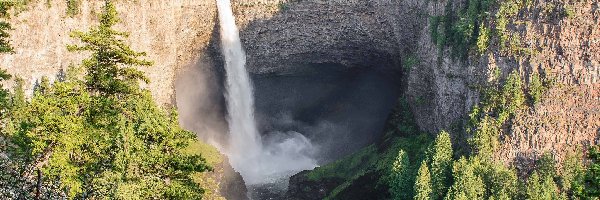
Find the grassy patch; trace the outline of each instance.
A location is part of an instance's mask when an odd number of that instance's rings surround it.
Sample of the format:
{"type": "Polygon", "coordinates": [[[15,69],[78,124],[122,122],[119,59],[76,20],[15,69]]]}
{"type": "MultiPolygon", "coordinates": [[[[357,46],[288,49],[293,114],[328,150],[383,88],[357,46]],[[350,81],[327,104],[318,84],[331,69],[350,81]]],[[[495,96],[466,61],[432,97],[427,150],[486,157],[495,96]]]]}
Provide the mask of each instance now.
{"type": "Polygon", "coordinates": [[[223,158],[219,151],[214,147],[201,141],[197,141],[190,143],[190,145],[183,152],[188,153],[194,155],[200,155],[204,158],[206,159],[207,163],[211,166],[213,166],[222,162],[223,158]]]}

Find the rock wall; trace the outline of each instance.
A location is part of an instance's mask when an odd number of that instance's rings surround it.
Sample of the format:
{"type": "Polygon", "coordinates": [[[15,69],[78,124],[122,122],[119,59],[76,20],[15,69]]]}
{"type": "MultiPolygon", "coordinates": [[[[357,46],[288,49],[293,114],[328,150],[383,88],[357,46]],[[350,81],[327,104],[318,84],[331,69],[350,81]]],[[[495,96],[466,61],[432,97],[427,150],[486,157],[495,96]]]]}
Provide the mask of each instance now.
{"type": "MultiPolygon", "coordinates": [[[[419,126],[425,131],[436,133],[443,129],[459,133],[471,108],[480,101],[479,93],[474,87],[496,79],[501,80],[514,70],[518,71],[522,78],[527,82],[533,73],[548,72],[559,84],[546,93],[542,101],[530,109],[518,113],[512,123],[512,128],[501,137],[503,144],[497,156],[508,163],[521,157],[534,157],[545,151],[555,151],[558,160],[582,145],[587,146],[598,143],[597,138],[600,131],[600,100],[598,96],[600,85],[600,39],[598,1],[561,2],[575,9],[571,17],[558,17],[544,13],[555,1],[538,0],[519,15],[519,25],[510,28],[522,37],[521,41],[537,51],[534,55],[517,58],[500,53],[499,49],[493,47],[484,56],[470,56],[467,60],[452,59],[448,48],[441,49],[433,43],[430,34],[429,16],[444,15],[448,1],[423,1],[419,0],[397,1],[386,0],[344,1],[301,0],[303,1],[270,2],[269,6],[249,9],[238,4],[237,10],[242,22],[241,36],[248,54],[248,67],[251,72],[260,74],[291,73],[304,69],[289,68],[296,63],[341,63],[348,67],[369,67],[404,71],[406,82],[406,93],[419,126]],[[405,68],[401,63],[409,57],[414,57],[419,61],[416,66],[405,68]],[[266,7],[272,8],[276,4],[279,8],[278,13],[271,10],[267,17],[256,14],[266,7]],[[493,77],[496,70],[500,71],[500,77],[493,77]]],[[[451,7],[455,8],[464,5],[464,1],[453,1],[451,7]]]]}
{"type": "MultiPolygon", "coordinates": [[[[546,72],[558,83],[545,94],[543,100],[532,108],[519,112],[513,120],[511,128],[501,136],[502,144],[496,156],[507,163],[525,158],[534,158],[544,152],[554,152],[560,162],[569,152],[580,151],[587,146],[599,143],[598,138],[600,131],[600,48],[600,39],[598,1],[562,2],[574,9],[573,16],[563,18],[549,17],[542,11],[556,1],[537,1],[519,17],[520,25],[511,28],[522,37],[521,41],[537,51],[534,55],[517,58],[505,56],[496,48],[492,48],[483,56],[470,56],[466,61],[458,61],[442,55],[449,55],[449,49],[445,48],[441,50],[431,40],[429,26],[422,29],[415,54],[420,62],[418,66],[411,69],[407,76],[409,83],[406,91],[420,127],[430,132],[452,129],[463,124],[467,114],[475,103],[479,102],[479,94],[474,87],[491,80],[504,77],[516,69],[522,78],[528,81],[533,73],[546,72]],[[501,73],[501,77],[494,77],[494,72],[497,68],[501,73]]],[[[447,1],[430,1],[425,8],[429,15],[441,16],[445,12],[447,1]]]]}
{"type": "MultiPolygon", "coordinates": [[[[137,1],[118,1],[116,6],[122,20],[117,26],[117,29],[130,32],[130,36],[127,41],[134,50],[147,52],[147,59],[154,61],[154,66],[142,69],[152,82],[147,86],[152,92],[156,100],[162,104],[171,104],[174,99],[173,83],[177,70],[191,63],[207,45],[215,26],[216,14],[216,6],[214,1],[175,0],[171,1],[149,0],[139,0],[137,1]]],[[[54,80],[59,70],[66,69],[69,64],[78,64],[86,55],[66,51],[66,45],[79,42],[69,37],[70,32],[76,30],[86,31],[91,27],[97,24],[97,15],[103,2],[98,0],[82,0],[79,8],[80,12],[72,18],[66,15],[67,8],[66,1],[50,1],[49,7],[45,1],[31,1],[24,10],[9,20],[13,27],[11,38],[15,50],[15,54],[0,55],[0,66],[12,74],[27,80],[26,90],[31,91],[35,82],[43,76],[47,76],[50,80],[54,80]]]]}

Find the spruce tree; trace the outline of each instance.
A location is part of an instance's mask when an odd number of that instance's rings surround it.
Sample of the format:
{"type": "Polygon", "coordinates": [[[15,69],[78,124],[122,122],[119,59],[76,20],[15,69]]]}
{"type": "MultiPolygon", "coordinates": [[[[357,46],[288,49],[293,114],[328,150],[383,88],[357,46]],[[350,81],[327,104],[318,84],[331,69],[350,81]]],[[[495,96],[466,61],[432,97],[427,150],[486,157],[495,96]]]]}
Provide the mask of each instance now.
{"type": "Polygon", "coordinates": [[[82,63],[87,72],[85,79],[86,84],[89,89],[104,95],[124,93],[132,93],[136,91],[138,87],[138,81],[150,82],[143,73],[135,68],[135,66],[151,66],[152,62],[139,58],[145,56],[146,52],[137,52],[131,49],[124,41],[129,35],[127,32],[121,32],[111,28],[120,21],[114,4],[109,0],[107,0],[100,16],[100,25],[87,32],[75,31],[70,36],[80,39],[84,45],[69,45],[67,50],[74,51],[91,51],[92,55],[82,63]]]}
{"type": "Polygon", "coordinates": [[[417,178],[414,187],[415,195],[414,199],[417,200],[430,200],[431,198],[432,191],[431,186],[431,179],[428,167],[426,162],[424,160],[421,164],[420,169],[419,167],[417,178]]]}
{"type": "Polygon", "coordinates": [[[526,198],[530,200],[557,200],[561,198],[558,192],[558,188],[554,182],[553,177],[549,176],[542,177],[536,172],[534,172],[527,181],[526,198]]]}
{"type": "Polygon", "coordinates": [[[454,182],[444,199],[449,200],[465,200],[484,199],[485,191],[486,190],[485,185],[481,177],[476,174],[477,163],[463,157],[455,162],[453,166],[453,172],[454,182]]]}
{"type": "Polygon", "coordinates": [[[600,146],[595,146],[590,148],[590,150],[588,153],[589,165],[581,181],[576,181],[572,183],[572,189],[575,196],[581,199],[599,199],[600,195],[600,146]]]}
{"type": "Polygon", "coordinates": [[[400,150],[396,158],[393,163],[390,174],[389,186],[392,197],[395,200],[406,199],[410,198],[408,190],[410,190],[408,169],[409,165],[409,159],[407,154],[404,150],[400,150]]]}
{"type": "MultiPolygon", "coordinates": [[[[196,173],[206,171],[211,169],[200,155],[188,154],[183,150],[192,142],[196,142],[196,135],[179,127],[177,115],[173,110],[166,112],[154,102],[149,91],[139,88],[138,81],[146,81],[144,74],[133,67],[152,63],[138,58],[145,54],[132,51],[123,40],[127,33],[115,31],[111,27],[119,21],[114,5],[107,1],[100,16],[100,24],[87,32],[74,32],[73,36],[81,40],[82,45],[74,45],[67,47],[74,51],[90,51],[92,56],[82,61],[82,65],[85,69],[85,81],[78,80],[76,75],[70,76],[69,80],[50,84],[47,79],[43,79],[31,100],[24,105],[15,107],[11,114],[12,131],[6,135],[11,144],[7,152],[11,160],[25,163],[22,177],[30,177],[37,169],[41,169],[44,179],[44,186],[59,184],[60,188],[53,191],[64,191],[69,199],[201,199],[204,191],[192,176],[196,173]]],[[[21,102],[19,95],[14,95],[15,103],[21,102]]],[[[50,199],[62,199],[55,196],[50,199]]]]}
{"type": "MultiPolygon", "coordinates": [[[[10,44],[10,35],[7,31],[11,30],[11,26],[8,22],[4,21],[0,21],[0,53],[4,53],[13,52],[13,48],[10,44]]],[[[2,1],[1,3],[0,1],[0,18],[8,18],[9,16],[8,10],[15,4],[11,2],[6,2],[2,1]]]]}
{"type": "Polygon", "coordinates": [[[432,150],[431,167],[432,195],[432,199],[438,199],[444,197],[448,187],[451,174],[452,157],[453,151],[450,136],[447,131],[443,131],[438,134],[435,140],[434,145],[432,150]]]}

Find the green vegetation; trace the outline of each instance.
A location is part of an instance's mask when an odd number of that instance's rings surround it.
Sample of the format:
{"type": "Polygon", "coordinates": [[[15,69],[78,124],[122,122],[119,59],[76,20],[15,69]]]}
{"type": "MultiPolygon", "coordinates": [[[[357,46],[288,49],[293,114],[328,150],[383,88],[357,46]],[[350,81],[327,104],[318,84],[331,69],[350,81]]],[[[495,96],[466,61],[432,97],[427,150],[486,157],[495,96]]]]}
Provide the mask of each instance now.
{"type": "Polygon", "coordinates": [[[476,175],[476,168],[479,163],[472,161],[468,161],[463,157],[455,162],[453,166],[453,174],[454,182],[447,195],[444,199],[470,200],[471,199],[484,199],[485,190],[485,186],[482,178],[476,175]]]}
{"type": "MultiPolygon", "coordinates": [[[[155,104],[149,91],[141,89],[138,82],[149,80],[133,66],[150,66],[151,62],[141,59],[146,54],[133,51],[123,40],[128,34],[111,28],[120,21],[114,6],[110,1],[106,1],[98,26],[87,32],[73,32],[72,36],[81,40],[81,45],[70,45],[68,50],[90,52],[90,57],[84,60],[81,65],[85,70],[84,80],[79,79],[77,67],[73,66],[67,70],[66,80],[51,83],[45,76],[35,89],[33,97],[29,101],[25,100],[21,79],[17,80],[14,92],[9,94],[5,89],[0,90],[1,119],[0,140],[0,149],[5,157],[0,157],[0,186],[0,197],[12,199],[37,199],[37,192],[49,199],[154,199],[201,199],[203,191],[200,184],[194,180],[197,173],[211,170],[206,161],[196,150],[200,150],[212,155],[216,155],[211,148],[197,142],[195,134],[184,130],[178,126],[177,114],[174,110],[166,111],[155,104]],[[41,181],[42,191],[34,190],[36,181],[41,181]]],[[[219,162],[221,158],[217,156],[208,156],[212,164],[219,162]]],[[[11,77],[1,70],[0,77],[3,81],[11,77]]]]}
{"type": "Polygon", "coordinates": [[[417,57],[413,55],[409,55],[411,56],[407,56],[403,61],[403,67],[406,71],[410,71],[413,67],[418,65],[419,63],[419,61],[417,57]]]}
{"type": "Polygon", "coordinates": [[[572,189],[574,196],[583,199],[600,199],[600,146],[594,146],[589,150],[588,156],[590,163],[587,169],[584,173],[582,178],[577,176],[575,180],[572,183],[572,189]]]}
{"type": "Polygon", "coordinates": [[[594,148],[588,153],[592,162],[587,170],[581,159],[581,155],[574,155],[564,161],[562,170],[558,171],[558,164],[551,153],[543,154],[536,162],[533,170],[526,179],[518,178],[516,169],[510,168],[493,157],[500,143],[500,136],[505,128],[510,126],[512,119],[517,112],[530,107],[541,98],[551,85],[545,76],[534,74],[527,85],[517,72],[512,72],[503,81],[499,79],[481,88],[482,101],[473,108],[465,128],[468,135],[466,139],[471,148],[471,152],[454,152],[450,134],[445,131],[440,132],[432,143],[425,134],[418,135],[417,128],[409,109],[407,101],[402,98],[390,121],[393,125],[379,144],[374,144],[342,160],[318,168],[307,174],[311,180],[318,181],[330,178],[340,178],[344,181],[328,195],[328,199],[338,199],[346,193],[353,194],[350,188],[361,177],[376,174],[380,176],[378,182],[372,185],[373,191],[388,191],[391,199],[553,199],[597,199],[600,183],[598,162],[600,158],[599,147],[594,148]],[[406,183],[411,184],[412,188],[407,188],[406,183]]]}
{"type": "Polygon", "coordinates": [[[2,20],[9,17],[10,14],[8,12],[10,9],[14,4],[13,3],[5,2],[0,2],[0,53],[4,53],[13,52],[13,48],[10,44],[10,35],[8,31],[12,30],[11,29],[11,25],[7,22],[2,20]]]}
{"type": "Polygon", "coordinates": [[[418,171],[417,178],[415,182],[414,188],[415,194],[414,199],[417,200],[427,200],[432,199],[431,194],[432,194],[430,173],[428,169],[427,162],[423,161],[418,171]]]}
{"type": "Polygon", "coordinates": [[[69,17],[73,17],[78,14],[79,14],[80,10],[80,8],[81,0],[67,0],[67,9],[66,13],[69,17]]]}
{"type": "Polygon", "coordinates": [[[510,27],[521,23],[517,13],[530,7],[533,2],[529,0],[468,0],[463,6],[455,9],[452,8],[454,1],[448,1],[445,14],[441,16],[430,16],[430,32],[433,42],[441,48],[448,47],[451,49],[451,56],[455,58],[465,59],[469,54],[478,55],[486,53],[491,46],[498,47],[500,54],[507,56],[525,56],[533,54],[536,51],[522,42],[520,34],[515,31],[510,27]]]}
{"type": "Polygon", "coordinates": [[[450,136],[447,132],[444,131],[439,134],[435,140],[433,148],[431,154],[432,154],[431,163],[431,171],[432,177],[431,176],[432,185],[432,196],[434,199],[438,199],[443,196],[446,192],[450,181],[451,175],[451,170],[453,151],[450,136]]]}
{"type": "Polygon", "coordinates": [[[392,164],[390,175],[388,183],[389,184],[390,192],[392,195],[392,199],[398,200],[401,199],[407,199],[410,197],[406,191],[409,191],[411,187],[409,180],[408,169],[409,165],[409,161],[408,156],[404,150],[399,150],[398,155],[392,164]]]}
{"type": "Polygon", "coordinates": [[[483,101],[474,107],[469,115],[470,118],[467,127],[467,133],[471,134],[473,137],[468,140],[473,149],[473,152],[485,158],[490,158],[499,143],[498,138],[501,132],[501,127],[505,125],[515,112],[525,106],[525,95],[523,91],[524,87],[518,73],[514,72],[508,76],[503,85],[497,84],[492,85],[485,88],[482,95],[483,101]]]}
{"type": "Polygon", "coordinates": [[[277,6],[279,7],[277,8],[281,11],[285,11],[288,10],[288,6],[286,2],[280,1],[282,2],[279,2],[277,6]]]}

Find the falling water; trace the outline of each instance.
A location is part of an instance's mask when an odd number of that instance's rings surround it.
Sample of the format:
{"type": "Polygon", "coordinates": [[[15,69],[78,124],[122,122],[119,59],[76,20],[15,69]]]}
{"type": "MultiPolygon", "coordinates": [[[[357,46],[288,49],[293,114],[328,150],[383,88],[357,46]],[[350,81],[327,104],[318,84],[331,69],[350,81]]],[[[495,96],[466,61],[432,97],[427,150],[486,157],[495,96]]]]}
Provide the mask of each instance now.
{"type": "Polygon", "coordinates": [[[251,81],[245,68],[246,60],[245,53],[240,42],[239,33],[231,7],[230,0],[217,0],[221,31],[222,51],[225,59],[226,79],[226,86],[227,92],[225,96],[227,101],[229,130],[230,134],[229,143],[226,150],[232,165],[243,177],[248,185],[269,183],[282,176],[288,176],[301,170],[315,168],[316,162],[310,155],[314,149],[309,140],[297,132],[275,133],[273,137],[265,139],[264,144],[258,132],[254,117],[254,99],[251,81]]]}
{"type": "Polygon", "coordinates": [[[246,60],[244,51],[242,48],[237,27],[234,18],[229,0],[217,0],[221,30],[222,53],[225,59],[225,66],[227,74],[227,91],[226,96],[229,115],[228,121],[231,135],[230,141],[231,145],[235,146],[234,152],[228,152],[234,156],[242,154],[247,157],[256,155],[258,150],[261,146],[260,135],[259,137],[254,118],[254,101],[251,81],[245,67],[246,60]]]}

